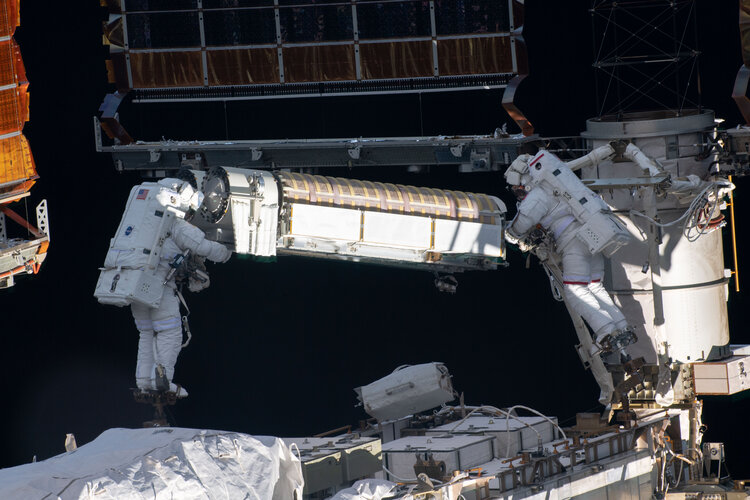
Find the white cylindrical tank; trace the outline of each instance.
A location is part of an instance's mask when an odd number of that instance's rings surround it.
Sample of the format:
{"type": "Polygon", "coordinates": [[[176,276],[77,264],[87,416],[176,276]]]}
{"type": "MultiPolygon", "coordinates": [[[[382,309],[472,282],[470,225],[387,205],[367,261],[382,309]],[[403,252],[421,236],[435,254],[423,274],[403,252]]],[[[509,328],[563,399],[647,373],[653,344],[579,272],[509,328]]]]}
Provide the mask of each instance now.
{"type": "MultiPolygon", "coordinates": [[[[664,328],[655,328],[652,272],[646,268],[649,252],[646,236],[650,230],[650,223],[637,216],[626,219],[631,210],[645,212],[648,202],[635,191],[616,189],[601,192],[603,199],[628,221],[628,226],[635,238],[633,242],[619,250],[609,262],[607,288],[636,330],[639,340],[630,354],[645,357],[647,362],[656,363],[657,343],[667,342],[669,355],[674,361],[691,362],[718,359],[729,354],[729,336],[726,303],[726,287],[721,230],[709,232],[692,241],[684,235],[682,222],[662,229],[659,250],[660,279],[663,299],[664,328]]],[[[593,149],[615,140],[630,140],[675,178],[693,174],[705,179],[712,158],[696,161],[703,133],[714,127],[714,113],[705,109],[701,112],[687,112],[678,117],[669,112],[635,113],[612,119],[605,118],[588,120],[586,132],[581,134],[593,149]]],[[[644,175],[640,168],[632,162],[605,161],[597,166],[582,169],[582,177],[599,179],[636,177],[644,175]]],[[[658,217],[663,224],[674,221],[685,212],[690,201],[670,195],[657,201],[658,217]]]]}

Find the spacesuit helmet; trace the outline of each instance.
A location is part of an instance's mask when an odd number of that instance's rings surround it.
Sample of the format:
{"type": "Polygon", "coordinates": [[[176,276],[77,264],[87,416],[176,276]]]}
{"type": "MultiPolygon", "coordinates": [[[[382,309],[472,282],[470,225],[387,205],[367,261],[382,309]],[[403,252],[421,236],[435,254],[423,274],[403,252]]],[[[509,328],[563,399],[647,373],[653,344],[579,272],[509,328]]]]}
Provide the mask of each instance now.
{"type": "Polygon", "coordinates": [[[180,209],[184,211],[186,220],[190,220],[197,211],[202,203],[204,197],[203,193],[197,190],[188,182],[183,182],[178,191],[180,198],[180,209]]]}
{"type": "Polygon", "coordinates": [[[528,161],[532,155],[524,154],[518,156],[511,164],[505,172],[504,177],[507,183],[512,186],[525,185],[529,185],[532,179],[529,173],[528,161]]]}
{"type": "Polygon", "coordinates": [[[511,164],[505,172],[504,177],[511,190],[516,196],[519,199],[523,199],[531,188],[532,178],[529,173],[528,161],[532,155],[524,154],[518,156],[511,164]]]}

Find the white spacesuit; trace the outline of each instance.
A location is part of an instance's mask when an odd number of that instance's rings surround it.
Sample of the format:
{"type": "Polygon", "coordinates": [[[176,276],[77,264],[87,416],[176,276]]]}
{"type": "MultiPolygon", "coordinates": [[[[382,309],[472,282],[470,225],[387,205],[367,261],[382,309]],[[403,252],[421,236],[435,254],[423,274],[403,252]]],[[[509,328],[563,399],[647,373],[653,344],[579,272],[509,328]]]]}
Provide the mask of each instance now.
{"type": "Polygon", "coordinates": [[[178,397],[186,397],[187,391],[172,382],[176,361],[182,345],[182,325],[173,267],[176,257],[188,250],[193,255],[204,257],[215,262],[227,262],[232,253],[222,244],[205,239],[204,232],[184,219],[190,218],[202,201],[202,193],[195,191],[189,183],[176,179],[168,178],[155,183],[144,183],[133,188],[116,236],[112,240],[94,296],[102,303],[121,306],[130,305],[135,324],[140,333],[136,371],[136,385],[142,390],[168,389],[161,384],[169,383],[168,390],[175,392],[178,397]]]}
{"type": "Polygon", "coordinates": [[[616,219],[609,220],[608,207],[599,197],[581,183],[568,177],[569,186],[559,183],[568,176],[576,177],[565,164],[548,152],[543,151],[534,156],[521,154],[505,172],[506,180],[519,198],[518,212],[507,231],[511,240],[520,241],[539,226],[553,236],[555,243],[555,251],[561,258],[565,299],[573,310],[585,320],[593,331],[596,340],[594,347],[595,351],[602,351],[602,341],[606,341],[611,335],[628,329],[626,318],[610,297],[601,282],[604,272],[603,250],[612,253],[628,239],[625,229],[618,227],[616,219]],[[595,235],[592,240],[592,227],[595,235]]]}

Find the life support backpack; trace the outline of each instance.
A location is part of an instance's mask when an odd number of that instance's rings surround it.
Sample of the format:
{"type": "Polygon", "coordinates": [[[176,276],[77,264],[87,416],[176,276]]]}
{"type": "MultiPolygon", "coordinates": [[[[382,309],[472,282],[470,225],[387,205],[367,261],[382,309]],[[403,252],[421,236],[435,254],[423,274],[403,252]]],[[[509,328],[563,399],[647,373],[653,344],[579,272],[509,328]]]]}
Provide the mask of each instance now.
{"type": "Polygon", "coordinates": [[[164,180],[159,183],[147,182],[136,186],[131,190],[122,219],[115,235],[111,240],[109,249],[97,283],[94,295],[100,303],[120,306],[124,306],[136,302],[152,307],[158,307],[164,287],[164,276],[157,271],[164,242],[169,236],[176,217],[184,217],[184,203],[179,193],[164,180]]]}
{"type": "Polygon", "coordinates": [[[582,226],[576,235],[588,248],[591,253],[601,253],[608,258],[631,240],[631,236],[623,222],[614,214],[606,203],[583,183],[570,169],[566,164],[553,154],[545,150],[541,150],[528,162],[529,168],[528,172],[535,186],[546,185],[547,190],[568,204],[574,217],[582,226]]]}

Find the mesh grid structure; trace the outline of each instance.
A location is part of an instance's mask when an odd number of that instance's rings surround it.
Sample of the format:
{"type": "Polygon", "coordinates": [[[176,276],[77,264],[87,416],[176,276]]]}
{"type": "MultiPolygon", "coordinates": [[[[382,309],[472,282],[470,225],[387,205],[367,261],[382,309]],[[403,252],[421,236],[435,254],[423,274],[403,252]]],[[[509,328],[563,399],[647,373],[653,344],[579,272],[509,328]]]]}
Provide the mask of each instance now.
{"type": "MultiPolygon", "coordinates": [[[[492,87],[504,86],[509,78],[494,78],[518,73],[511,34],[513,13],[509,2],[493,0],[278,0],[277,5],[271,0],[203,0],[199,9],[197,0],[123,0],[123,21],[126,25],[128,45],[112,52],[113,65],[121,87],[138,90],[199,88],[189,99],[216,99],[215,87],[256,87],[260,85],[277,85],[274,96],[286,95],[280,88],[295,84],[320,84],[319,93],[340,93],[337,83],[352,82],[347,93],[381,92],[389,86],[369,90],[365,82],[410,80],[414,91],[485,87],[490,80],[492,87]],[[162,55],[145,56],[144,52],[162,55]]],[[[239,92],[237,98],[256,98],[257,93],[239,92]]],[[[404,85],[393,85],[392,92],[404,92],[404,85]]],[[[149,100],[160,100],[159,95],[152,93],[149,100]]]]}

